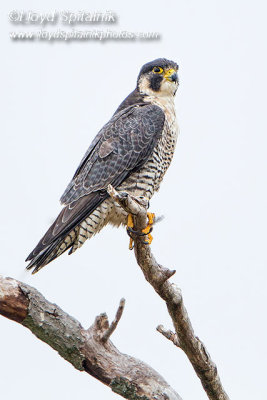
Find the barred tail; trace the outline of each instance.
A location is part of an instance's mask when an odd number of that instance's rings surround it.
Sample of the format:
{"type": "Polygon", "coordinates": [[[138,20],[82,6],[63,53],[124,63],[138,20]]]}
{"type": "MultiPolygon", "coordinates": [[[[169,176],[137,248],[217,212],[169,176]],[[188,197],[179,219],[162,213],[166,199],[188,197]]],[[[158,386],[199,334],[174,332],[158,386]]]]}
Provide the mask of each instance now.
{"type": "Polygon", "coordinates": [[[40,270],[43,267],[61,255],[67,250],[70,249],[69,254],[71,254],[83,245],[85,241],[101,230],[106,224],[112,208],[113,208],[113,204],[108,200],[106,200],[98,207],[85,219],[68,233],[53,239],[47,246],[43,245],[43,238],[26,260],[30,262],[26,269],[30,269],[34,268],[32,273],[34,274],[40,270]]]}
{"type": "Polygon", "coordinates": [[[25,268],[29,270],[33,268],[32,274],[36,273],[43,267],[58,257],[71,247],[75,243],[77,236],[77,228],[72,231],[64,238],[59,238],[52,243],[46,248],[39,253],[39,254],[32,258],[31,263],[30,261],[29,265],[25,268]]]}

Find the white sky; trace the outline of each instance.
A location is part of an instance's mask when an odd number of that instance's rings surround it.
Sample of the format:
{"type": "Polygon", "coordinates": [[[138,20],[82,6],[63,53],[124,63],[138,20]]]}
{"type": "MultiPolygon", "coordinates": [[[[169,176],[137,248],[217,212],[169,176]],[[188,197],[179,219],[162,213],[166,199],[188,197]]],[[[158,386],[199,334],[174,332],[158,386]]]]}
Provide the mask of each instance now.
{"type": "MultiPolygon", "coordinates": [[[[96,315],[104,311],[113,319],[120,297],[126,297],[125,313],[112,339],[119,350],[139,358],[152,366],[173,386],[184,399],[207,399],[200,383],[185,355],[154,330],[159,323],[172,328],[165,306],[145,280],[128,248],[128,238],[124,230],[107,228],[70,257],[64,255],[33,277],[24,272],[24,260],[61,209],[58,200],[92,139],[135,85],[137,74],[144,63],[158,57],[168,57],[180,64],[180,86],[177,96],[177,113],[181,131],[174,160],[159,193],[151,200],[151,210],[165,215],[164,221],[155,227],[152,249],[159,262],[178,271],[173,279],[181,288],[196,334],[201,338],[217,365],[224,387],[232,399],[265,399],[267,395],[266,382],[266,263],[266,228],[267,224],[266,201],[266,60],[266,6],[264,1],[207,1],[185,0],[162,2],[136,0],[131,3],[120,1],[29,1],[9,1],[1,7],[1,99],[2,121],[0,154],[1,166],[1,274],[16,278],[32,285],[87,327],[92,324],[96,315]],[[134,31],[159,31],[162,35],[161,41],[131,42],[12,42],[8,35],[10,31],[20,29],[8,23],[8,14],[12,9],[41,11],[66,10],[115,11],[120,21],[112,29],[134,31]]],[[[85,373],[79,372],[23,327],[0,317],[0,377],[1,399],[71,399],[79,397],[107,400],[119,398],[111,390],[85,373]]],[[[22,29],[35,30],[39,27],[27,27],[22,29]]],[[[87,26],[76,29],[93,29],[87,26]]]]}

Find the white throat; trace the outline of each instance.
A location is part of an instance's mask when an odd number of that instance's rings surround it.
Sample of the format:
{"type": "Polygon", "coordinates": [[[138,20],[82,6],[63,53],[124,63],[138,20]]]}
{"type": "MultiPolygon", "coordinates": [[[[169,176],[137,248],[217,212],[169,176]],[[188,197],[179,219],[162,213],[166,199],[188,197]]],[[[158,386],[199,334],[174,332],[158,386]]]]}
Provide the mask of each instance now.
{"type": "Polygon", "coordinates": [[[165,79],[161,82],[161,86],[159,91],[154,91],[154,90],[150,88],[150,84],[149,81],[146,76],[142,76],[140,80],[138,85],[140,93],[149,96],[154,96],[158,98],[162,97],[164,98],[169,97],[173,99],[174,99],[175,94],[177,89],[177,86],[172,82],[165,79]]]}

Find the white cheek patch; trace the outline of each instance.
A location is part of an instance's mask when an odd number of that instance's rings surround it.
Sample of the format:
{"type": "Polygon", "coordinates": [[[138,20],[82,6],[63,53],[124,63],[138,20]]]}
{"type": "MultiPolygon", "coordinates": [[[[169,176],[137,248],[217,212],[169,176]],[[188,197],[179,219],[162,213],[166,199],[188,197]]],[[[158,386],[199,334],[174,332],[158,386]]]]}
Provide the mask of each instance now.
{"type": "Polygon", "coordinates": [[[149,87],[149,81],[147,77],[145,76],[144,76],[140,78],[139,84],[139,88],[140,92],[149,95],[153,95],[154,91],[149,87]]]}
{"type": "Polygon", "coordinates": [[[166,80],[168,79],[163,78],[163,81],[161,82],[161,86],[159,91],[155,91],[150,88],[150,83],[147,77],[148,76],[144,76],[140,78],[139,84],[139,88],[140,92],[149,96],[158,96],[156,97],[163,96],[173,96],[176,92],[177,88],[177,84],[173,82],[166,80]]]}

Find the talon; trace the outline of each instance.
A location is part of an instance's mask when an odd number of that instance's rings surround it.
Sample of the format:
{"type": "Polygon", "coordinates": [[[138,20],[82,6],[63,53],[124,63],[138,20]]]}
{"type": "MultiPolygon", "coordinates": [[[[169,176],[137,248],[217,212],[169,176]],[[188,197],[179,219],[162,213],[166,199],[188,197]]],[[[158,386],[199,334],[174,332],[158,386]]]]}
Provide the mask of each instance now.
{"type": "MultiPolygon", "coordinates": [[[[127,227],[127,231],[129,236],[132,237],[130,234],[133,234],[139,236],[146,236],[147,234],[147,233],[141,232],[134,230],[130,227],[127,227]]],[[[153,229],[151,227],[151,230],[150,231],[153,229]]],[[[148,232],[148,234],[149,233],[151,232],[148,232]]]]}
{"type": "Polygon", "coordinates": [[[136,232],[129,227],[126,227],[126,230],[129,237],[133,239],[132,233],[136,232]]]}
{"type": "Polygon", "coordinates": [[[153,237],[150,233],[148,236],[148,240],[149,246],[151,244],[153,240],[153,237]]]}
{"type": "Polygon", "coordinates": [[[140,237],[145,236],[147,236],[147,240],[142,241],[143,245],[144,244],[150,245],[152,243],[153,237],[151,234],[153,228],[152,226],[155,220],[155,214],[153,213],[147,213],[148,223],[147,227],[140,232],[134,230],[133,227],[134,225],[133,220],[133,216],[130,214],[128,214],[127,225],[127,233],[130,237],[129,248],[131,251],[133,248],[133,236],[131,235],[136,235],[140,237]]]}
{"type": "Polygon", "coordinates": [[[130,238],[129,245],[129,250],[133,250],[133,240],[134,239],[130,238]]]}
{"type": "Polygon", "coordinates": [[[153,236],[150,234],[146,235],[148,236],[148,240],[144,241],[142,241],[143,244],[150,245],[151,244],[153,240],[153,236]]]}
{"type": "Polygon", "coordinates": [[[155,213],[150,213],[148,212],[147,214],[149,225],[153,225],[153,224],[155,220],[155,213]]]}
{"type": "Polygon", "coordinates": [[[149,224],[148,224],[146,228],[142,230],[143,234],[146,235],[150,233],[152,228],[149,224]]]}
{"type": "Polygon", "coordinates": [[[152,226],[154,222],[155,218],[155,214],[153,213],[147,213],[148,223],[148,224],[146,228],[141,231],[148,236],[148,240],[144,242],[150,245],[152,243],[153,237],[150,233],[152,232],[153,228],[152,226]]]}

